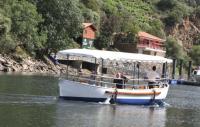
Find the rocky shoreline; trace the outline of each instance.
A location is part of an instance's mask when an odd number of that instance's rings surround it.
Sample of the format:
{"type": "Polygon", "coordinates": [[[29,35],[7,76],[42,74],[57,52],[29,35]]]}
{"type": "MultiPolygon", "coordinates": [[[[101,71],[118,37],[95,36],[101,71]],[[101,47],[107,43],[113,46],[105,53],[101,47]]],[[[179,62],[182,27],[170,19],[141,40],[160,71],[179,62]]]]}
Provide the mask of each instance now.
{"type": "Polygon", "coordinates": [[[51,60],[48,59],[48,57],[45,57],[44,60],[37,60],[33,58],[30,57],[24,58],[23,59],[18,57],[18,58],[12,56],[4,55],[0,54],[0,72],[19,72],[36,73],[40,73],[56,75],[61,73],[65,73],[68,66],[59,64],[58,65],[54,64],[51,60]]]}

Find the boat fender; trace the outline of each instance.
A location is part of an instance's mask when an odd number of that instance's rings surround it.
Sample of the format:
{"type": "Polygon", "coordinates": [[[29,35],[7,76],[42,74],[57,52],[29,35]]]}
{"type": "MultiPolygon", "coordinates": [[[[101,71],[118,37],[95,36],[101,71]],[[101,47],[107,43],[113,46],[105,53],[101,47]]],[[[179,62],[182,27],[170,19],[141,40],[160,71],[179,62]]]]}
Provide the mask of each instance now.
{"type": "Polygon", "coordinates": [[[156,92],[154,88],[153,90],[153,94],[154,92],[153,97],[153,102],[155,100],[156,92]]]}
{"type": "Polygon", "coordinates": [[[153,104],[154,104],[155,101],[156,91],[155,89],[152,89],[154,94],[153,95],[152,99],[150,99],[150,103],[153,104]]]}

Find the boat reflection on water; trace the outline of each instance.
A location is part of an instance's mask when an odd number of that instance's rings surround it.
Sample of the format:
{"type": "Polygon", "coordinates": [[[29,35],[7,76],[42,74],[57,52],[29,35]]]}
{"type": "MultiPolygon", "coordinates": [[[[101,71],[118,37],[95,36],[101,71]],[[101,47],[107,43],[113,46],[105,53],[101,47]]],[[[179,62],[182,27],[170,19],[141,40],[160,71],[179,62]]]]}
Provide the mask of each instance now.
{"type": "Polygon", "coordinates": [[[57,108],[56,114],[57,114],[56,126],[60,127],[67,126],[71,126],[92,127],[143,127],[147,126],[150,127],[165,127],[166,117],[166,111],[165,107],[160,108],[160,107],[135,106],[121,105],[108,105],[94,104],[88,103],[80,104],[83,102],[79,102],[67,101],[68,102],[64,102],[58,103],[57,108]]]}

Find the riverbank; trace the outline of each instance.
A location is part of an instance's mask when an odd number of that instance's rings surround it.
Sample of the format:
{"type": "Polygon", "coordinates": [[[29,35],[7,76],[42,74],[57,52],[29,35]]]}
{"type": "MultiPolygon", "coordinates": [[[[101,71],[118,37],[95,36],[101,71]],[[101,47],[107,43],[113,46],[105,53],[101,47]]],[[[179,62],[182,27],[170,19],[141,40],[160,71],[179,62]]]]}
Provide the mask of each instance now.
{"type": "MultiPolygon", "coordinates": [[[[67,66],[65,65],[60,65],[62,64],[57,65],[52,62],[48,57],[44,57],[44,59],[42,60],[37,60],[33,58],[29,57],[25,58],[20,58],[20,57],[4,55],[0,54],[0,71],[3,72],[19,72],[36,73],[54,74],[66,73],[67,66]]],[[[71,68],[70,70],[72,70],[71,68]]]]}

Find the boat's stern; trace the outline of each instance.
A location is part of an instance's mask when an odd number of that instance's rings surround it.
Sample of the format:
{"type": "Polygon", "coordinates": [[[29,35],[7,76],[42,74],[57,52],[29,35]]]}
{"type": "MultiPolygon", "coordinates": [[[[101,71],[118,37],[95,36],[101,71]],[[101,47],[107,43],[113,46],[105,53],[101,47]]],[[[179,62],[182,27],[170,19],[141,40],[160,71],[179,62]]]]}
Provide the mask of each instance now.
{"type": "Polygon", "coordinates": [[[116,103],[123,104],[140,105],[147,105],[151,104],[155,102],[159,102],[163,101],[166,97],[168,92],[169,86],[169,84],[163,84],[162,87],[158,88],[146,89],[115,89],[111,89],[105,92],[108,94],[112,95],[115,102],[116,103]]]}

